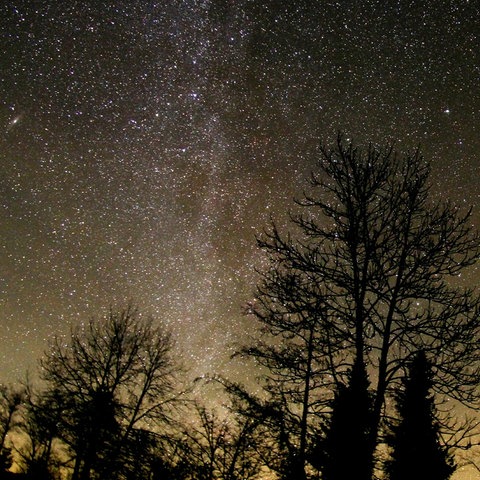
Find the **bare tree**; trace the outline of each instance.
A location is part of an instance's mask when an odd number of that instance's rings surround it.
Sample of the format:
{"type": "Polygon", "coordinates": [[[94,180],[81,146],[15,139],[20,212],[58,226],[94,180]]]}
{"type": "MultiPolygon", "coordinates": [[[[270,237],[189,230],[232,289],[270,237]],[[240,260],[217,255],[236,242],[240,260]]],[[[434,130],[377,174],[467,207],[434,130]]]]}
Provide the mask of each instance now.
{"type": "Polygon", "coordinates": [[[259,246],[269,255],[271,268],[260,283],[249,311],[259,320],[264,335],[262,341],[255,340],[243,352],[252,356],[267,369],[266,390],[284,399],[283,413],[297,419],[297,441],[300,466],[296,478],[304,477],[306,447],[302,447],[306,433],[305,418],[315,421],[315,406],[321,397],[322,386],[328,391],[332,385],[338,385],[355,363],[366,366],[374,381],[372,385],[373,403],[369,441],[372,457],[380,438],[386,396],[400,384],[402,371],[416,351],[423,350],[436,359],[434,388],[438,395],[447,395],[461,403],[471,405],[478,398],[479,366],[477,348],[480,319],[478,294],[459,283],[459,276],[479,258],[479,237],[472,229],[470,211],[463,213],[449,203],[434,203],[429,200],[429,167],[418,151],[399,156],[391,149],[380,149],[370,146],[365,152],[344,144],[340,135],[334,149],[322,148],[317,172],[312,175],[310,189],[298,203],[308,213],[291,216],[292,233],[284,236],[275,225],[259,239],[259,246]],[[308,338],[314,339],[309,355],[308,338]]]}
{"type": "Polygon", "coordinates": [[[148,431],[167,428],[172,421],[172,408],[179,400],[175,376],[180,369],[172,357],[173,341],[171,335],[162,328],[154,326],[152,319],[143,319],[135,308],[129,307],[117,313],[111,309],[106,317],[91,320],[86,324],[73,330],[68,345],[60,338],[55,339],[50,351],[41,362],[43,379],[47,386],[46,395],[61,399],[61,419],[56,433],[73,453],[73,479],[88,480],[93,472],[105,478],[124,478],[129,464],[122,464],[122,459],[128,457],[126,450],[140,430],[148,431]]]}
{"type": "MultiPolygon", "coordinates": [[[[239,354],[254,357],[259,364],[267,369],[264,387],[269,399],[263,410],[264,420],[268,417],[276,433],[276,444],[286,461],[268,466],[275,469],[284,478],[301,479],[306,477],[304,467],[309,447],[307,440],[312,431],[312,424],[325,406],[325,387],[338,381],[337,375],[329,376],[332,371],[332,359],[341,348],[341,338],[329,324],[327,291],[317,277],[297,268],[290,257],[283,252],[270,250],[268,241],[259,240],[260,246],[270,252],[270,268],[261,274],[261,280],[257,287],[256,298],[247,307],[247,313],[255,316],[262,323],[262,338],[253,340],[252,344],[242,349],[239,354]]],[[[271,235],[278,236],[278,232],[274,224],[271,235]]]]}
{"type": "Polygon", "coordinates": [[[180,442],[181,448],[181,462],[186,466],[189,473],[186,478],[193,480],[246,480],[256,478],[260,470],[261,464],[256,451],[258,440],[256,429],[259,423],[253,418],[236,414],[232,412],[223,419],[199,404],[195,404],[196,415],[193,419],[192,424],[186,425],[180,442]]]}

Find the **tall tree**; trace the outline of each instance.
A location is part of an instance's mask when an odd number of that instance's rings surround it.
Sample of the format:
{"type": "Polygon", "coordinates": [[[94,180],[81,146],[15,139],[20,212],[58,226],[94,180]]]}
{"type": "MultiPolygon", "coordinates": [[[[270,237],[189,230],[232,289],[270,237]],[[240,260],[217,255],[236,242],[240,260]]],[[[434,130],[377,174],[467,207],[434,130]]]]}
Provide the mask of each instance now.
{"type": "MultiPolygon", "coordinates": [[[[340,135],[334,148],[321,148],[318,170],[312,174],[310,189],[298,203],[307,213],[291,216],[292,233],[282,234],[275,225],[259,239],[259,245],[269,256],[271,267],[263,276],[249,310],[261,324],[263,340],[252,339],[252,346],[243,350],[267,369],[266,390],[284,401],[283,415],[295,419],[296,445],[302,445],[310,421],[315,421],[314,410],[321,405],[323,389],[345,382],[345,374],[354,364],[365,365],[376,382],[372,385],[373,403],[368,453],[372,458],[379,440],[386,397],[401,378],[400,373],[413,352],[423,349],[436,356],[438,368],[434,390],[466,404],[473,402],[477,396],[479,373],[476,341],[479,333],[479,298],[473,290],[459,286],[459,275],[477,261],[480,252],[478,236],[472,229],[470,212],[462,213],[450,203],[430,202],[429,167],[418,151],[399,155],[391,149],[380,149],[370,145],[366,152],[346,144],[340,135]]],[[[304,478],[305,450],[297,447],[300,474],[296,478],[304,478]]]]}
{"type": "Polygon", "coordinates": [[[413,480],[432,478],[439,480],[448,480],[454,470],[454,462],[446,447],[441,444],[440,428],[433,396],[431,391],[432,385],[432,373],[430,364],[424,352],[420,350],[411,363],[408,376],[404,382],[404,389],[399,391],[396,397],[397,410],[399,418],[393,425],[391,429],[391,434],[388,438],[392,453],[391,458],[386,464],[385,469],[389,480],[402,480],[406,478],[413,480]]]}
{"type": "Polygon", "coordinates": [[[55,404],[63,406],[57,432],[61,439],[70,449],[74,457],[73,479],[89,480],[94,473],[104,478],[125,478],[130,464],[121,460],[129,457],[127,450],[132,441],[140,431],[168,427],[172,420],[172,406],[178,401],[175,380],[179,368],[172,358],[173,341],[170,333],[159,327],[155,327],[152,319],[143,319],[135,308],[129,307],[118,312],[110,310],[106,317],[91,320],[86,324],[72,331],[69,344],[65,344],[63,339],[56,338],[50,351],[41,362],[43,379],[48,385],[44,395],[62,399],[55,404]]]}

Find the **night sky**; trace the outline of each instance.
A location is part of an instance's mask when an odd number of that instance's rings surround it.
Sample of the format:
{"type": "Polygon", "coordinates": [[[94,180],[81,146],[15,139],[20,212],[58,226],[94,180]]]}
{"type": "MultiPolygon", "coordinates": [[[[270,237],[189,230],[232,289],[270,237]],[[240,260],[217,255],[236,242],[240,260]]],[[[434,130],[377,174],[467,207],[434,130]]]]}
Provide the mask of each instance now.
{"type": "Polygon", "coordinates": [[[340,129],[357,144],[394,144],[399,151],[420,147],[432,166],[433,200],[447,199],[474,208],[475,227],[480,227],[478,174],[480,169],[480,15],[477,1],[257,1],[253,0],[91,1],[5,1],[0,8],[0,379],[5,382],[23,378],[28,368],[32,374],[52,334],[68,334],[70,327],[105,311],[110,304],[123,307],[129,300],[169,325],[176,334],[183,359],[195,374],[229,372],[230,345],[252,331],[252,320],[242,315],[242,305],[252,297],[256,276],[254,269],[265,264],[254,240],[272,216],[283,226],[294,196],[301,196],[321,143],[331,144],[340,129]]]}

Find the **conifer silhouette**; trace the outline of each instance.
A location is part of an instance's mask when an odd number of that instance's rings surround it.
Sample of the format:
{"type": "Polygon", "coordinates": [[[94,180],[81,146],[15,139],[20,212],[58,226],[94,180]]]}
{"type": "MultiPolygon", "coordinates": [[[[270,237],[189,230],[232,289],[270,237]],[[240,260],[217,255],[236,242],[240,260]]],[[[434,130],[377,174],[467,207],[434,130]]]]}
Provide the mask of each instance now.
{"type": "Polygon", "coordinates": [[[404,381],[404,388],[397,393],[396,397],[397,411],[400,418],[392,426],[388,441],[392,451],[390,460],[386,462],[385,471],[390,480],[402,480],[407,478],[411,480],[430,478],[437,480],[448,480],[455,468],[453,459],[446,448],[440,442],[440,428],[433,396],[431,392],[432,376],[431,366],[424,352],[420,351],[416,355],[411,363],[408,376],[404,381]]]}

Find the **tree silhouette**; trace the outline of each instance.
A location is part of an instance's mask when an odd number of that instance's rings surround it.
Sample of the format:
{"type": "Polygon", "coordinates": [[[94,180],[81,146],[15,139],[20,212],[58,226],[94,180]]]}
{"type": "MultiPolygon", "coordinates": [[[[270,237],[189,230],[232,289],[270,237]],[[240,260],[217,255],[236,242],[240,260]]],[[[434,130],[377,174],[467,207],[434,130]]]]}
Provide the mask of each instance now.
{"type": "Polygon", "coordinates": [[[179,442],[181,461],[186,467],[189,473],[184,477],[190,480],[245,480],[257,478],[260,471],[261,464],[256,450],[258,441],[256,429],[259,423],[253,416],[239,415],[232,409],[229,414],[223,418],[196,402],[195,408],[196,416],[192,418],[192,423],[185,424],[182,436],[179,442]]]}
{"type": "Polygon", "coordinates": [[[310,463],[322,472],[322,480],[347,480],[354,478],[361,480],[371,480],[372,464],[372,459],[369,453],[369,437],[372,426],[372,398],[368,389],[369,383],[365,366],[355,363],[349,375],[348,384],[339,384],[331,405],[332,411],[329,419],[318,434],[317,442],[310,456],[310,463]]]}
{"type": "Polygon", "coordinates": [[[172,423],[171,408],[178,400],[178,393],[175,389],[175,377],[179,370],[172,357],[173,342],[170,334],[159,327],[154,327],[152,319],[143,319],[133,307],[117,312],[111,310],[106,317],[92,320],[85,325],[72,331],[69,344],[65,345],[63,340],[56,338],[50,351],[42,361],[42,376],[47,386],[43,396],[60,399],[52,405],[62,409],[56,434],[72,453],[73,461],[73,480],[86,480],[99,476],[103,478],[122,478],[127,476],[130,463],[126,461],[132,439],[137,439],[139,431],[166,428],[172,423]]]}
{"type": "Polygon", "coordinates": [[[386,462],[385,469],[389,480],[418,479],[433,478],[437,480],[448,480],[455,469],[453,460],[446,447],[441,445],[440,430],[433,396],[431,391],[432,385],[432,374],[430,365],[424,352],[420,350],[411,363],[408,376],[404,381],[404,389],[398,392],[396,396],[397,411],[400,418],[391,426],[391,435],[387,438],[392,451],[391,459],[386,462]]]}
{"type": "Polygon", "coordinates": [[[255,316],[262,325],[261,335],[253,340],[252,344],[240,350],[241,355],[255,358],[256,362],[267,369],[264,387],[268,400],[263,406],[262,417],[271,426],[272,440],[280,454],[281,462],[276,459],[269,466],[285,480],[300,480],[306,478],[305,467],[312,427],[326,403],[322,393],[328,385],[335,386],[339,380],[336,375],[332,376],[332,359],[341,348],[342,336],[332,328],[327,306],[329,293],[321,279],[299,268],[296,260],[285,251],[274,249],[268,241],[279,235],[276,226],[272,225],[272,234],[267,240],[259,239],[259,245],[267,250],[270,256],[270,268],[261,274],[255,298],[247,307],[247,313],[255,316]]]}
{"type": "Polygon", "coordinates": [[[424,349],[437,360],[435,391],[470,406],[477,399],[478,369],[477,341],[480,325],[480,299],[473,290],[459,286],[459,275],[477,261],[480,252],[478,235],[472,230],[470,212],[463,213],[448,203],[429,202],[429,167],[418,151],[398,156],[392,149],[382,149],[370,146],[365,152],[345,143],[340,135],[334,148],[321,148],[317,172],[312,174],[310,189],[297,204],[307,213],[291,216],[292,233],[282,234],[275,224],[257,241],[268,257],[270,266],[264,273],[248,311],[259,321],[262,339],[252,338],[251,344],[242,350],[266,369],[264,385],[287,428],[283,438],[289,456],[298,467],[293,477],[304,478],[309,437],[331,391],[346,383],[347,373],[354,364],[365,365],[375,382],[371,388],[373,400],[370,434],[367,443],[371,466],[380,439],[386,397],[394,390],[412,353],[424,349]]]}
{"type": "Polygon", "coordinates": [[[0,388],[0,472],[8,470],[12,465],[12,450],[11,445],[7,440],[8,433],[17,428],[19,424],[19,411],[26,399],[26,392],[23,387],[17,388],[10,385],[1,385],[0,388]]]}
{"type": "Polygon", "coordinates": [[[16,449],[19,465],[29,478],[46,479],[57,478],[58,468],[62,462],[57,458],[54,446],[56,438],[60,436],[59,427],[62,422],[62,416],[65,408],[62,397],[54,392],[44,392],[39,395],[35,392],[31,384],[27,384],[25,406],[19,428],[22,438],[21,444],[16,449]]]}

